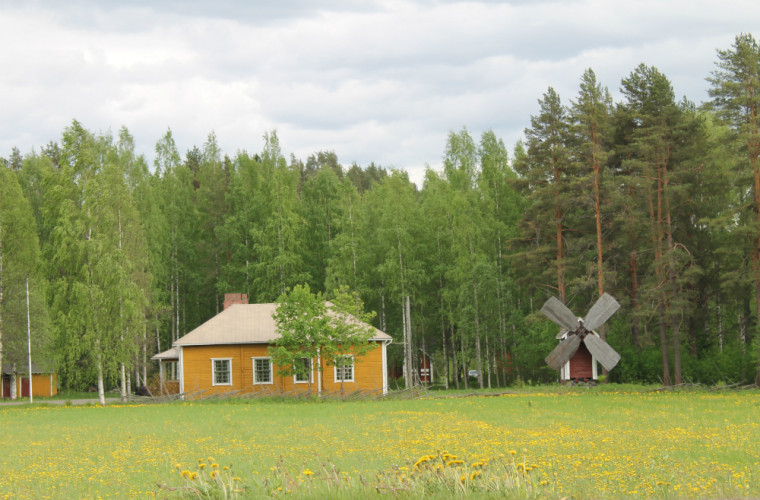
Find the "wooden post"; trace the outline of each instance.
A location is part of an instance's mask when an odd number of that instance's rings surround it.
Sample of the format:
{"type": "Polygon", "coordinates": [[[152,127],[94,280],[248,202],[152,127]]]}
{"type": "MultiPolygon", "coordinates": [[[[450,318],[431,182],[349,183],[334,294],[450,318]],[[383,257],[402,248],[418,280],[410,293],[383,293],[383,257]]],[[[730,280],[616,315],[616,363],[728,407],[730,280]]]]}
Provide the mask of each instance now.
{"type": "Polygon", "coordinates": [[[29,393],[30,403],[33,403],[33,395],[32,372],[31,349],[30,310],[29,303],[29,288],[28,277],[26,280],[26,294],[27,316],[28,349],[28,362],[29,384],[29,393]]]}

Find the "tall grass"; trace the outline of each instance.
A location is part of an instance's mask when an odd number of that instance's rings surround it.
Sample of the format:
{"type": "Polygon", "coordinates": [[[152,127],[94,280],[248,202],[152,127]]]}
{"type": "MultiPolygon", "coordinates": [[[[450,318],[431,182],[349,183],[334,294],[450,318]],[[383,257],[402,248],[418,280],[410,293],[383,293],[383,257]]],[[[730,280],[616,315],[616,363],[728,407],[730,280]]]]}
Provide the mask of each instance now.
{"type": "Polygon", "coordinates": [[[302,496],[346,496],[392,493],[403,496],[497,495],[519,497],[566,496],[608,498],[625,496],[660,497],[760,497],[760,395],[757,391],[660,393],[609,385],[603,388],[540,388],[494,397],[432,397],[447,394],[430,392],[427,399],[340,402],[268,400],[78,407],[29,406],[0,408],[4,445],[0,460],[0,494],[20,498],[92,498],[119,495],[194,496],[205,473],[209,497],[233,497],[236,489],[246,496],[277,496],[288,492],[302,496]],[[227,481],[224,491],[215,485],[220,480],[227,481]]]}

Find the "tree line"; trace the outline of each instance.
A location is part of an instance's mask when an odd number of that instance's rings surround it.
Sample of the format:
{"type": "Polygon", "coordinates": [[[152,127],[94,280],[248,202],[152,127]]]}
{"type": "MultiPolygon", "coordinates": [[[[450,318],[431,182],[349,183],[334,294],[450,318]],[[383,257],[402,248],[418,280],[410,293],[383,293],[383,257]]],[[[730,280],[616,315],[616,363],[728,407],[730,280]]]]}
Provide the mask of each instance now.
{"type": "Polygon", "coordinates": [[[393,336],[391,366],[417,366],[422,352],[431,356],[445,387],[489,386],[556,380],[557,374],[542,362],[555,344],[555,327],[537,312],[548,296],[556,296],[574,311],[585,311],[604,291],[613,294],[624,306],[600,333],[623,356],[619,366],[608,375],[610,381],[679,382],[755,381],[759,373],[760,245],[760,126],[758,122],[760,50],[752,35],[741,34],[728,49],[717,51],[716,70],[707,77],[710,100],[700,105],[675,96],[670,80],[656,68],[642,64],[621,80],[618,103],[590,68],[581,75],[578,94],[565,101],[551,87],[539,98],[539,109],[511,154],[492,130],[475,137],[465,128],[447,135],[441,172],[428,168],[422,187],[415,186],[405,172],[378,166],[341,165],[335,152],[318,152],[303,160],[282,153],[276,131],[265,133],[261,152],[222,153],[212,132],[203,145],[179,154],[170,129],[156,144],[152,165],[137,153],[129,130],[95,134],[74,120],[58,140],[22,156],[14,147],[0,175],[0,362],[22,373],[26,333],[24,283],[30,278],[36,351],[55,362],[62,386],[75,389],[142,386],[153,370],[149,357],[222,310],[224,292],[244,292],[254,302],[271,302],[301,284],[320,294],[346,287],[359,293],[369,309],[377,312],[374,325],[393,336]]]}

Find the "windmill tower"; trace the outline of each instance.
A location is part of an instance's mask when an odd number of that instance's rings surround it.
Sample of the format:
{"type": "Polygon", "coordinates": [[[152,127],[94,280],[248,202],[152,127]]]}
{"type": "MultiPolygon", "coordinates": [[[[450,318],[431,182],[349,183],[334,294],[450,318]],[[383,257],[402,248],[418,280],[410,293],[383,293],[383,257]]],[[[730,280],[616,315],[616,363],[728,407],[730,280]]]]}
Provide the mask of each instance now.
{"type": "Polygon", "coordinates": [[[559,326],[561,330],[557,337],[560,343],[545,359],[546,363],[555,370],[559,370],[561,381],[580,380],[597,380],[596,362],[600,362],[607,371],[612,370],[620,360],[620,355],[602,339],[594,330],[605,323],[621,306],[611,295],[604,293],[588,312],[585,319],[577,317],[560,301],[553,297],[548,300],[541,309],[542,313],[559,326]]]}

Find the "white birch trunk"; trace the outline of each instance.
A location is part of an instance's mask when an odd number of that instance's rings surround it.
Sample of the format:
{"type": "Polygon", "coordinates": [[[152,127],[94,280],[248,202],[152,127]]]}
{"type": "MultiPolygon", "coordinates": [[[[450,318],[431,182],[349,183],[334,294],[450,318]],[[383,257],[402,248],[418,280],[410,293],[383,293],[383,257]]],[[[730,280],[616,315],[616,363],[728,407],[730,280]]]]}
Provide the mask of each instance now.
{"type": "Polygon", "coordinates": [[[416,386],[418,377],[414,365],[414,353],[412,333],[411,322],[410,300],[410,296],[406,295],[406,320],[407,334],[408,348],[407,350],[408,354],[410,381],[411,386],[416,386]]]}
{"type": "Polygon", "coordinates": [[[402,322],[403,338],[404,360],[404,374],[405,388],[408,389],[410,388],[410,379],[411,369],[408,358],[408,345],[407,322],[405,305],[402,302],[402,322]]]}
{"type": "MultiPolygon", "coordinates": [[[[121,378],[120,393],[121,401],[126,403],[127,392],[126,381],[127,377],[125,365],[122,361],[120,364],[120,380],[121,378]]],[[[122,341],[123,343],[123,338],[122,341]]]]}
{"type": "Polygon", "coordinates": [[[15,363],[12,368],[12,372],[10,375],[11,384],[10,389],[10,396],[11,400],[15,400],[18,396],[17,391],[17,377],[15,363]]]}

